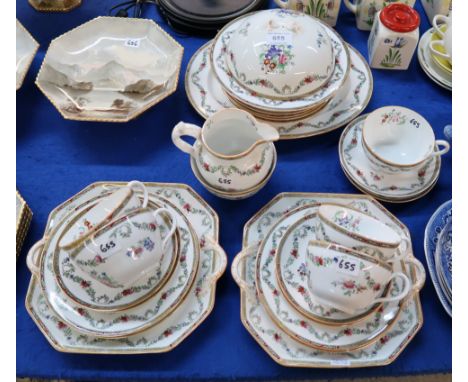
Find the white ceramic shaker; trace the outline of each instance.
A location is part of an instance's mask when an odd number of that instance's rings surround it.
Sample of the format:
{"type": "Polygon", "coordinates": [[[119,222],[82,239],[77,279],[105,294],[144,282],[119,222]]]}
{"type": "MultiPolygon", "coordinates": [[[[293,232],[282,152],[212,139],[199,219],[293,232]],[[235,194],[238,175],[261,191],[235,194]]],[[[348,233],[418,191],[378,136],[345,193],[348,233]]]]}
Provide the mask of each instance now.
{"type": "Polygon", "coordinates": [[[381,10],[377,15],[374,22],[368,42],[369,61],[371,68],[397,70],[406,70],[410,63],[418,43],[419,37],[419,33],[420,17],[417,11],[405,4],[396,3],[388,6],[381,10]]]}

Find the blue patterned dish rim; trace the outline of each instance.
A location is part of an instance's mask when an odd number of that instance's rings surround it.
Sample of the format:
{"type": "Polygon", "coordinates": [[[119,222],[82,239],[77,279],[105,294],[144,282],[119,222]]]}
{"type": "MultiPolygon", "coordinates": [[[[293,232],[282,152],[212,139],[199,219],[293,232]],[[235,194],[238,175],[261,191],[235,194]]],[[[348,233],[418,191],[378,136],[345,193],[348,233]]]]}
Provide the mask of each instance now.
{"type": "Polygon", "coordinates": [[[451,217],[447,222],[446,226],[442,230],[439,236],[436,248],[436,261],[438,261],[440,266],[442,276],[448,288],[452,291],[452,222],[451,217]]]}
{"type": "Polygon", "coordinates": [[[438,277],[435,265],[435,253],[440,234],[449,221],[451,221],[452,215],[452,200],[449,200],[440,206],[431,217],[425,229],[424,246],[428,269],[437,294],[444,308],[451,317],[452,315],[452,310],[451,303],[445,294],[441,282],[438,277]]]}

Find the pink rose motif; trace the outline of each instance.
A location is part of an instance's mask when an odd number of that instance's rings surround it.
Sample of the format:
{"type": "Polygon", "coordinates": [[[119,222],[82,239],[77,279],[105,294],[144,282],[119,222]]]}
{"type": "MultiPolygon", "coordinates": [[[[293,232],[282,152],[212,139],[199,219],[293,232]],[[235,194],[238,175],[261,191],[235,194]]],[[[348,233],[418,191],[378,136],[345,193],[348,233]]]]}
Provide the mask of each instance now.
{"type": "Polygon", "coordinates": [[[279,58],[279,63],[282,65],[286,64],[288,59],[286,55],[282,54],[281,54],[279,58]]]}
{"type": "Polygon", "coordinates": [[[355,288],[355,284],[354,281],[351,280],[343,282],[343,286],[348,289],[353,289],[355,288]]]}

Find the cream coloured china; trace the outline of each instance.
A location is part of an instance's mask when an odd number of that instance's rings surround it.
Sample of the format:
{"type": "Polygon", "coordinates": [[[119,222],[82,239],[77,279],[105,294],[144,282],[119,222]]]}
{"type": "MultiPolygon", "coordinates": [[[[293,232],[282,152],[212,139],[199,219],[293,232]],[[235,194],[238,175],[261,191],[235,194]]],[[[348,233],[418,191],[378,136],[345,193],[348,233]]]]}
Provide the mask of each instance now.
{"type": "Polygon", "coordinates": [[[404,4],[396,3],[387,6],[377,13],[368,41],[368,47],[370,66],[373,68],[391,70],[407,70],[410,64],[419,41],[419,32],[420,18],[418,12],[409,6],[404,4]]]}
{"type": "Polygon", "coordinates": [[[177,84],[183,48],[156,24],[152,20],[130,18],[110,17],[98,17],[76,28],[53,40],[50,45],[35,83],[66,119],[118,122],[125,122],[135,117],[175,91],[177,84]]]}
{"type": "Polygon", "coordinates": [[[450,15],[452,8],[452,0],[421,0],[423,7],[428,18],[431,23],[434,17],[434,16],[439,14],[446,15],[450,15]]]}
{"type": "Polygon", "coordinates": [[[21,87],[27,72],[39,47],[39,44],[18,20],[16,20],[16,91],[21,87]]]}
{"type": "Polygon", "coordinates": [[[343,311],[349,314],[355,314],[371,307],[376,303],[400,301],[406,297],[410,291],[419,292],[425,281],[425,271],[421,263],[415,259],[405,259],[404,262],[414,264],[418,270],[416,283],[412,284],[408,277],[402,272],[394,272],[392,266],[365,254],[339,245],[321,241],[311,241],[308,246],[306,266],[309,272],[308,286],[311,292],[320,303],[343,311]],[[385,286],[392,280],[397,278],[403,280],[404,287],[396,296],[380,297],[385,286]]]}
{"type": "Polygon", "coordinates": [[[190,159],[191,168],[195,176],[200,183],[211,193],[216,196],[224,199],[233,200],[240,200],[248,198],[254,195],[262,189],[268,182],[272,176],[277,162],[277,154],[274,150],[274,155],[273,162],[271,166],[270,170],[264,179],[257,185],[249,189],[245,190],[241,192],[227,191],[214,187],[207,183],[199,171],[196,163],[196,159],[192,156],[190,159]]]}
{"type": "Polygon", "coordinates": [[[404,258],[406,251],[410,246],[407,239],[401,237],[393,230],[378,220],[355,209],[337,204],[324,204],[319,207],[317,212],[318,216],[316,234],[318,240],[336,243],[364,253],[384,262],[404,258]],[[401,248],[402,256],[397,250],[401,248]]]}
{"type": "MultiPolygon", "coordinates": [[[[316,228],[318,219],[316,212],[318,205],[317,205],[314,212],[307,214],[289,226],[279,242],[276,258],[276,276],[281,290],[290,305],[304,316],[312,320],[329,325],[350,326],[372,315],[374,320],[379,319],[382,312],[382,304],[375,304],[371,309],[367,309],[357,314],[350,315],[339,310],[319,304],[310,292],[307,284],[308,280],[308,272],[306,268],[306,257],[308,242],[317,238],[317,233],[316,228]]],[[[397,279],[392,288],[388,287],[383,291],[383,296],[387,296],[391,293],[395,293],[394,289],[400,286],[397,279]]]]}
{"type": "Polygon", "coordinates": [[[81,5],[82,0],[28,0],[31,5],[38,11],[53,12],[64,12],[69,11],[81,5]]]}
{"type": "Polygon", "coordinates": [[[442,39],[440,40],[432,40],[429,45],[429,50],[430,48],[432,54],[443,59],[448,60],[451,65],[452,61],[452,16],[448,17],[443,15],[437,15],[434,17],[433,24],[434,28],[442,39]],[[444,25],[444,29],[440,23],[441,21],[444,25]]]}
{"type": "Polygon", "coordinates": [[[353,184],[362,191],[371,195],[380,200],[391,202],[406,202],[418,199],[428,193],[435,185],[439,176],[441,167],[441,160],[438,156],[430,159],[417,169],[397,174],[391,174],[375,171],[364,152],[361,142],[361,133],[366,114],[357,118],[345,128],[340,138],[339,147],[340,164],[345,174],[353,184]]]}
{"type": "MultiPolygon", "coordinates": [[[[304,345],[291,337],[270,317],[260,299],[250,291],[255,283],[256,264],[253,257],[249,257],[244,261],[236,261],[240,269],[232,267],[233,275],[240,274],[247,285],[248,290],[241,289],[241,318],[245,327],[262,348],[279,364],[292,367],[303,367],[342,368],[386,365],[394,361],[412,339],[422,326],[422,313],[418,294],[411,296],[397,314],[394,324],[378,337],[377,342],[361,349],[349,352],[333,353],[310,348],[304,345]]],[[[307,193],[281,193],[259,211],[245,226],[243,244],[244,250],[262,241],[273,226],[279,222],[286,214],[298,207],[313,203],[329,202],[349,205],[357,208],[381,220],[399,232],[403,236],[409,238],[409,233],[405,226],[400,222],[381,205],[369,196],[361,195],[319,194],[307,193]]],[[[395,266],[395,271],[406,271],[399,261],[395,266]]]]}
{"type": "Polygon", "coordinates": [[[82,242],[101,227],[115,219],[123,216],[139,208],[147,208],[148,196],[145,186],[141,182],[135,181],[131,181],[123,187],[116,191],[101,199],[99,203],[89,210],[79,219],[75,220],[65,233],[59,243],[60,247],[66,250],[70,250],[82,242]],[[136,190],[141,190],[143,193],[143,201],[135,193],[136,190]]]}
{"type": "MultiPolygon", "coordinates": [[[[55,315],[48,305],[38,285],[36,278],[32,278],[26,301],[26,306],[29,313],[53,347],[60,351],[79,353],[123,354],[132,353],[158,353],[172,350],[194,330],[199,326],[213,308],[214,302],[214,294],[216,281],[222,274],[226,265],[226,258],[224,252],[214,252],[210,250],[202,250],[199,270],[195,281],[183,303],[168,317],[154,326],[139,334],[120,339],[99,339],[95,337],[79,333],[55,315]]],[[[203,244],[204,238],[210,236],[217,240],[218,234],[218,219],[213,210],[195,193],[188,186],[176,184],[145,183],[151,193],[150,199],[157,201],[162,197],[176,204],[181,206],[181,210],[190,220],[203,244]]],[[[55,221],[60,221],[67,212],[74,209],[79,204],[89,199],[109,192],[125,184],[121,183],[101,183],[93,184],[52,212],[46,230],[46,234],[50,232],[55,221]]],[[[165,208],[169,207],[162,203],[165,208]]]]}
{"type": "MultiPolygon", "coordinates": [[[[56,260],[60,255],[54,248],[66,222],[72,219],[81,212],[79,208],[63,219],[50,236],[49,240],[43,241],[44,248],[40,250],[42,254],[40,267],[41,273],[41,287],[51,307],[63,320],[82,332],[89,334],[107,338],[122,337],[144,329],[160,321],[170,314],[184,298],[188,292],[194,280],[199,262],[199,245],[197,237],[191,229],[188,221],[181,214],[177,217],[181,239],[179,262],[168,281],[158,292],[142,303],[131,308],[115,312],[96,312],[78,304],[72,299],[63,294],[56,280],[57,274],[60,270],[56,260]]],[[[96,284],[91,282],[89,287],[94,288],[96,284]]],[[[81,281],[79,285],[83,288],[81,281]]],[[[177,215],[176,210],[173,215],[177,215]]]]}
{"type": "Polygon", "coordinates": [[[259,184],[269,172],[274,161],[274,146],[270,143],[279,139],[278,131],[266,123],[260,123],[250,114],[241,110],[232,108],[222,110],[207,119],[202,128],[192,124],[180,122],[175,126],[172,132],[173,143],[182,151],[195,158],[198,170],[207,183],[216,188],[226,191],[240,192],[251,188],[259,184]],[[182,140],[182,136],[190,136],[197,139],[193,146],[182,140]]]}
{"type": "MultiPolygon", "coordinates": [[[[280,132],[280,139],[296,139],[321,134],[336,129],[356,117],[367,105],[372,94],[373,86],[372,74],[364,58],[353,48],[349,46],[351,65],[349,76],[334,98],[330,101],[326,107],[312,116],[299,121],[284,123],[268,122],[280,132]]],[[[233,106],[223,91],[213,72],[209,58],[210,50],[210,41],[195,53],[188,65],[185,80],[185,88],[191,104],[200,115],[207,118],[215,112],[224,108],[233,106]]]]}
{"type": "Polygon", "coordinates": [[[315,92],[328,82],[333,72],[335,61],[333,49],[330,38],[322,24],[302,13],[287,10],[277,11],[266,10],[254,13],[243,19],[230,38],[227,47],[225,62],[238,83],[249,91],[264,97],[288,100],[300,98],[315,92]]]}
{"type": "Polygon", "coordinates": [[[336,24],[339,13],[341,2],[341,0],[275,0],[275,2],[279,7],[283,8],[287,8],[301,12],[318,18],[324,21],[333,28],[336,24]]]}
{"type": "Polygon", "coordinates": [[[388,173],[399,173],[405,171],[417,169],[431,158],[442,155],[448,152],[451,144],[444,140],[436,140],[432,128],[426,119],[411,109],[398,106],[387,106],[375,110],[366,117],[362,129],[362,142],[365,154],[376,170],[388,173]],[[439,146],[444,147],[439,150],[439,146]]]}
{"type": "Polygon", "coordinates": [[[16,256],[17,260],[21,251],[22,245],[26,236],[31,220],[33,215],[31,210],[25,201],[16,189],[16,256]]]}
{"type": "Polygon", "coordinates": [[[377,13],[384,7],[390,4],[395,3],[403,3],[413,7],[416,0],[344,0],[344,3],[349,10],[356,15],[356,20],[357,28],[361,30],[371,30],[377,13]]]}
{"type": "Polygon", "coordinates": [[[174,245],[171,249],[168,246],[177,227],[176,220],[171,211],[164,208],[153,209],[149,208],[134,211],[98,230],[93,234],[71,253],[71,258],[74,263],[96,280],[112,288],[129,288],[138,280],[146,274],[151,274],[155,269],[160,268],[164,256],[172,257],[176,255],[174,245]]]}
{"type": "Polygon", "coordinates": [[[429,48],[429,44],[433,37],[436,32],[432,27],[424,33],[420,40],[418,47],[418,60],[423,71],[427,74],[430,79],[440,86],[448,90],[452,91],[452,75],[445,70],[441,68],[436,63],[432,56],[431,52],[429,48]]]}
{"type": "MultiPolygon", "coordinates": [[[[231,38],[238,30],[241,24],[248,21],[250,16],[246,15],[235,20],[229,23],[218,33],[213,42],[210,59],[213,70],[224,91],[250,105],[260,110],[267,111],[277,114],[281,114],[287,112],[294,112],[315,107],[333,97],[343,84],[348,76],[350,64],[349,52],[346,44],[335,30],[329,27],[324,23],[319,21],[327,33],[332,42],[335,59],[335,66],[330,81],[318,91],[309,96],[295,100],[287,101],[262,97],[243,88],[234,78],[227,64],[227,53],[231,38]]],[[[262,12],[280,13],[285,11],[276,9],[262,12]]],[[[287,17],[291,17],[288,12],[287,17]]]]}
{"type": "Polygon", "coordinates": [[[331,327],[327,324],[323,324],[306,318],[294,310],[289,302],[282,293],[276,277],[275,269],[276,265],[275,259],[277,255],[278,243],[291,223],[316,210],[316,207],[303,206],[288,213],[268,234],[259,247],[257,255],[256,276],[256,284],[259,297],[272,319],[292,337],[307,345],[320,350],[335,352],[350,351],[367,345],[378,339],[378,335],[385,331],[398,312],[398,304],[390,305],[385,311],[367,318],[358,323],[346,327],[340,326],[331,327]],[[350,336],[349,329],[352,333],[350,336]]]}

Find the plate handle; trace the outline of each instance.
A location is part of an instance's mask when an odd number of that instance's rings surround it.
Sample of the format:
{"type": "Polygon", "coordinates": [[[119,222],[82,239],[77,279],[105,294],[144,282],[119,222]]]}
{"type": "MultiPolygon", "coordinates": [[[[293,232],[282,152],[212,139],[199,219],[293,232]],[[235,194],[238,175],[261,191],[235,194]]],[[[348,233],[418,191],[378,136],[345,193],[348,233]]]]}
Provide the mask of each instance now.
{"type": "Polygon", "coordinates": [[[27,255],[26,262],[28,267],[33,275],[37,277],[40,277],[40,263],[42,252],[44,245],[45,241],[44,238],[34,244],[29,251],[27,255]]]}
{"type": "Polygon", "coordinates": [[[240,271],[240,265],[248,259],[254,256],[256,256],[258,248],[259,243],[255,243],[243,249],[239,254],[237,254],[232,263],[231,268],[231,273],[235,281],[242,290],[247,291],[251,290],[253,287],[246,282],[240,271]]]}

